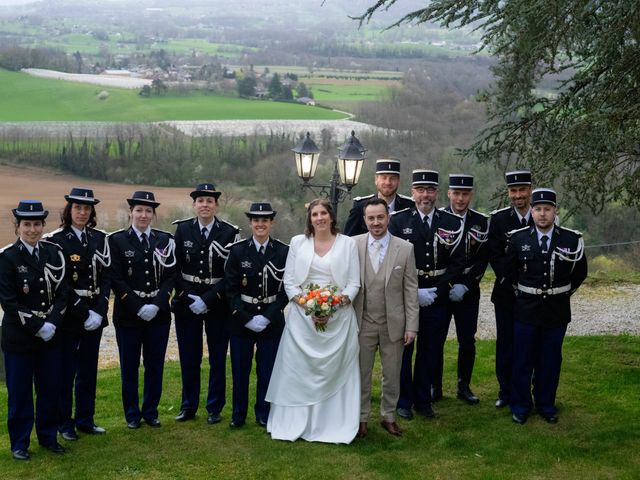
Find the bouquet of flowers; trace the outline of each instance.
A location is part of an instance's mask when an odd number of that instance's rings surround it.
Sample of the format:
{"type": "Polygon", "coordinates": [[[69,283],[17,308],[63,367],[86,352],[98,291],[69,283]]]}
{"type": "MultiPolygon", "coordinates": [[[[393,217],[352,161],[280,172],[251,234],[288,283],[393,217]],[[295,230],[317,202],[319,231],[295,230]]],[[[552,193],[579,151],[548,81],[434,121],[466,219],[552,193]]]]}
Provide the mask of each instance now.
{"type": "Polygon", "coordinates": [[[342,301],[342,296],[337,293],[338,287],[333,285],[329,285],[322,287],[316,284],[310,284],[305,287],[304,292],[300,295],[299,302],[300,306],[305,307],[305,314],[310,316],[313,319],[316,331],[323,332],[326,330],[326,325],[331,315],[338,310],[342,301]]]}

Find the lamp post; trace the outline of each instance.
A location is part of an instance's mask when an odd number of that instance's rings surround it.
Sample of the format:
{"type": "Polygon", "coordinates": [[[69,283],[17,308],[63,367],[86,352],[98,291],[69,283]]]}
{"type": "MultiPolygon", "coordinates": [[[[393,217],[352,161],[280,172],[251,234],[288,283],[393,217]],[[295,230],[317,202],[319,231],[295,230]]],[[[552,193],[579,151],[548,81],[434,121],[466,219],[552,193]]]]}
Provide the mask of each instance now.
{"type": "Polygon", "coordinates": [[[303,140],[292,150],[295,154],[297,174],[303,182],[300,188],[308,188],[317,195],[328,199],[337,217],[338,211],[338,204],[345,200],[352,189],[358,182],[366,156],[366,150],[355,136],[355,132],[351,131],[351,137],[338,150],[337,160],[334,165],[334,169],[329,184],[311,183],[316,171],[320,151],[308,132],[303,140]]]}

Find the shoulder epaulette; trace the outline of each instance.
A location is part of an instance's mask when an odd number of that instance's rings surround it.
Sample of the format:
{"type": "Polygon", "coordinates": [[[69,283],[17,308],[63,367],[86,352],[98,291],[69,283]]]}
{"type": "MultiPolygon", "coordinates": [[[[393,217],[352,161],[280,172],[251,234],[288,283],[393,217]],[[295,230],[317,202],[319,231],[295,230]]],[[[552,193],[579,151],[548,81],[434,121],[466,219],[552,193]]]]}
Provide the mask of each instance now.
{"type": "Polygon", "coordinates": [[[528,226],[525,226],[525,227],[518,228],[510,231],[508,232],[507,233],[508,236],[511,236],[516,233],[519,232],[526,230],[527,230],[532,227],[528,226]]]}
{"type": "Polygon", "coordinates": [[[167,235],[172,238],[173,238],[173,233],[163,230],[155,228],[152,228],[152,231],[163,233],[167,235]]]}
{"type": "Polygon", "coordinates": [[[375,194],[370,194],[370,195],[354,197],[354,199],[352,200],[357,201],[366,200],[371,198],[374,197],[375,194]]]}
{"type": "Polygon", "coordinates": [[[229,222],[223,219],[218,218],[218,221],[222,223],[224,223],[232,227],[237,232],[241,231],[240,230],[240,228],[236,225],[232,224],[229,222]]]}
{"type": "Polygon", "coordinates": [[[251,240],[251,238],[248,239],[244,238],[246,239],[241,239],[235,242],[228,244],[225,248],[229,249],[233,247],[243,243],[251,240]]]}
{"type": "Polygon", "coordinates": [[[507,210],[511,208],[512,207],[508,206],[503,208],[494,210],[491,213],[490,211],[490,215],[494,215],[500,212],[507,210]]]}
{"type": "Polygon", "coordinates": [[[56,243],[42,238],[38,241],[40,242],[51,245],[56,247],[57,249],[62,250],[62,247],[56,243]]]}
{"type": "Polygon", "coordinates": [[[109,237],[113,235],[121,232],[125,232],[128,228],[127,229],[123,228],[114,231],[107,234],[109,237]]]}
{"type": "Polygon", "coordinates": [[[401,194],[396,194],[397,196],[406,200],[409,200],[413,201],[413,198],[412,197],[401,194]]]}
{"type": "Polygon", "coordinates": [[[473,212],[482,216],[488,219],[491,216],[486,214],[470,208],[469,211],[473,212]]]}
{"type": "Polygon", "coordinates": [[[57,234],[62,232],[64,230],[63,227],[59,227],[51,232],[44,234],[42,238],[45,239],[49,238],[57,234]]]}
{"type": "Polygon", "coordinates": [[[582,233],[580,231],[572,229],[567,228],[562,226],[556,225],[555,228],[559,228],[559,229],[563,230],[576,234],[577,236],[582,237],[582,233]]]}
{"type": "Polygon", "coordinates": [[[188,221],[193,220],[196,218],[194,217],[187,217],[189,218],[180,219],[173,221],[172,224],[173,225],[181,223],[188,221]]]}
{"type": "Polygon", "coordinates": [[[4,247],[3,246],[0,250],[0,253],[2,253],[6,250],[7,250],[16,244],[11,243],[9,244],[4,247]]]}
{"type": "Polygon", "coordinates": [[[391,212],[392,217],[393,216],[404,212],[410,211],[410,207],[408,207],[401,210],[391,212]]]}
{"type": "Polygon", "coordinates": [[[289,244],[286,243],[280,240],[281,239],[272,238],[272,240],[281,244],[285,246],[289,247],[289,244]]]}
{"type": "Polygon", "coordinates": [[[99,232],[105,235],[108,235],[108,232],[105,230],[100,229],[93,227],[92,230],[99,232]]]}

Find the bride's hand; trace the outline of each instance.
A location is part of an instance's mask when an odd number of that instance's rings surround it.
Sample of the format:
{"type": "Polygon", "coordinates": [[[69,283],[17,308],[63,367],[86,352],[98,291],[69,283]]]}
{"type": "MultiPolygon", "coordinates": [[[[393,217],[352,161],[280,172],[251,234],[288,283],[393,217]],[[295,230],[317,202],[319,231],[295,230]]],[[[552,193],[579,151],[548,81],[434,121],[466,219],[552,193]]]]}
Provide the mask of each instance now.
{"type": "Polygon", "coordinates": [[[315,324],[325,325],[328,323],[330,316],[326,316],[322,317],[312,316],[312,319],[315,324]]]}

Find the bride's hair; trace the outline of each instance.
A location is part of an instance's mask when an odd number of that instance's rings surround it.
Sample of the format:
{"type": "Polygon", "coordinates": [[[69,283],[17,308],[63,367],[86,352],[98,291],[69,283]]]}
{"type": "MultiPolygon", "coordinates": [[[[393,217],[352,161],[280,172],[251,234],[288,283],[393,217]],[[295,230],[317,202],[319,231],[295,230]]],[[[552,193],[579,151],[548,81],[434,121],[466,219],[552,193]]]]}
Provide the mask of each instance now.
{"type": "Polygon", "coordinates": [[[312,236],[314,233],[314,228],[311,221],[311,213],[314,207],[318,206],[322,206],[329,212],[331,219],[331,232],[333,235],[337,235],[339,231],[337,224],[337,218],[335,213],[329,201],[325,199],[318,198],[309,203],[307,211],[307,214],[305,230],[305,236],[308,237],[312,236]]]}

